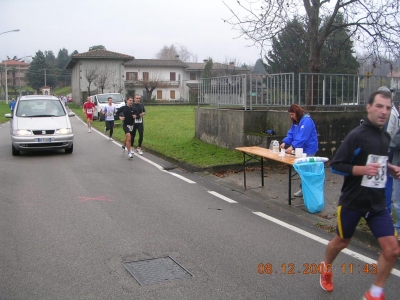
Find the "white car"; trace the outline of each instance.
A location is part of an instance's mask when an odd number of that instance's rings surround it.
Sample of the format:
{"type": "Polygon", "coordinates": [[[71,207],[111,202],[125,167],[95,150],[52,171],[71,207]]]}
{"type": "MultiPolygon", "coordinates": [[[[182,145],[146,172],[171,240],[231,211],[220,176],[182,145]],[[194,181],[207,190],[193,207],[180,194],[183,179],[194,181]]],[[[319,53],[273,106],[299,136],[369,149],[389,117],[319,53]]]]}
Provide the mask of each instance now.
{"type": "Polygon", "coordinates": [[[11,118],[10,129],[12,148],[12,156],[20,155],[20,151],[34,151],[49,150],[64,149],[66,153],[73,153],[73,141],[74,137],[73,130],[69,117],[76,116],[72,111],[68,113],[62,102],[57,98],[53,96],[41,95],[32,95],[28,96],[22,96],[16,103],[13,113],[4,114],[6,118],[11,118]]]}
{"type": "MultiPolygon", "coordinates": [[[[98,94],[90,96],[91,100],[95,105],[96,107],[96,111],[93,117],[99,121],[103,121],[105,116],[101,112],[103,108],[107,105],[108,105],[108,98],[112,96],[113,102],[113,103],[117,109],[125,105],[125,102],[122,95],[119,93],[107,93],[103,94],[98,94]]],[[[119,119],[118,116],[115,116],[115,120],[119,119]]]]}

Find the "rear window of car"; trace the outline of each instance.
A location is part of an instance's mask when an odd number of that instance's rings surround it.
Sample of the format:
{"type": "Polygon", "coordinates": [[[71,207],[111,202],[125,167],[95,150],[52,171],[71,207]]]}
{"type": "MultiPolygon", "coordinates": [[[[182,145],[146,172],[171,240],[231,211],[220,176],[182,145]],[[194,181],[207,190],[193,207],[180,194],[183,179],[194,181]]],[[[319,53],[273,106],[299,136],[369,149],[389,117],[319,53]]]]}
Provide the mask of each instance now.
{"type": "Polygon", "coordinates": [[[97,95],[97,98],[100,103],[106,103],[108,102],[108,98],[111,97],[113,98],[113,103],[117,103],[124,102],[124,101],[121,94],[105,94],[101,95],[97,95]]]}
{"type": "Polygon", "coordinates": [[[54,117],[65,116],[66,112],[63,105],[59,100],[45,99],[31,99],[27,100],[22,100],[18,101],[18,104],[16,112],[16,117],[54,117]]]}

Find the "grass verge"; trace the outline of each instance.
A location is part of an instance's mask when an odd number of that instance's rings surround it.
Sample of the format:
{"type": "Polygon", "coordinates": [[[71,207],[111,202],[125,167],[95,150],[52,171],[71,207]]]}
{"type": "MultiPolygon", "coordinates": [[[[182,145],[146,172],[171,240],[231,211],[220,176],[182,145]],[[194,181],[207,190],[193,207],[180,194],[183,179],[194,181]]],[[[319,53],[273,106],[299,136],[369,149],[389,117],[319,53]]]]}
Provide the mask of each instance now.
{"type": "MultiPolygon", "coordinates": [[[[197,167],[204,168],[221,165],[238,164],[242,164],[242,154],[238,151],[225,149],[201,141],[195,138],[195,124],[194,120],[195,110],[195,106],[175,106],[146,106],[146,114],[144,123],[145,129],[143,143],[143,149],[150,149],[168,157],[172,158],[197,167]]],[[[121,142],[124,140],[124,134],[121,128],[116,128],[114,132],[113,138],[121,142]]],[[[85,117],[80,107],[70,104],[70,108],[79,116],[85,120],[85,117]]],[[[103,131],[105,123],[95,120],[92,126],[99,130],[103,131]]],[[[135,144],[136,146],[138,137],[136,137],[135,144]]]]}

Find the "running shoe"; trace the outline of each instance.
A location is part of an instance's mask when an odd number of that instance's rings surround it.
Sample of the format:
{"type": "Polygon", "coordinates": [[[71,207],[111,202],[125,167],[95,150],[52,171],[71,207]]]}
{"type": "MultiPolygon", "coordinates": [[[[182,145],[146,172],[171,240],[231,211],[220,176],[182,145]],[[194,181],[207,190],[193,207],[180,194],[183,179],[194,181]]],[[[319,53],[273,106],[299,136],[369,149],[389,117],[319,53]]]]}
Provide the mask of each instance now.
{"type": "Polygon", "coordinates": [[[125,151],[125,146],[123,144],[122,149],[122,153],[120,154],[124,155],[125,151]]]}
{"type": "Polygon", "coordinates": [[[133,158],[133,153],[130,151],[128,154],[129,158],[133,158]]]}
{"type": "MultiPolygon", "coordinates": [[[[325,290],[325,291],[332,292],[334,287],[332,277],[332,271],[328,272],[325,271],[320,274],[320,284],[321,288],[325,290]]],[[[323,262],[320,263],[323,264],[325,267],[325,263],[323,262]]]]}
{"type": "Polygon", "coordinates": [[[302,197],[303,195],[303,193],[301,189],[297,192],[293,194],[295,195],[293,196],[298,197],[302,197]]]}
{"type": "Polygon", "coordinates": [[[368,291],[364,293],[363,298],[365,300],[385,300],[385,297],[383,292],[380,296],[381,297],[373,297],[370,292],[369,289],[368,291]]]}
{"type": "Polygon", "coordinates": [[[88,129],[88,132],[91,133],[91,129],[88,129]]]}
{"type": "Polygon", "coordinates": [[[137,151],[139,155],[143,155],[143,152],[141,148],[139,147],[138,146],[137,151]]]}

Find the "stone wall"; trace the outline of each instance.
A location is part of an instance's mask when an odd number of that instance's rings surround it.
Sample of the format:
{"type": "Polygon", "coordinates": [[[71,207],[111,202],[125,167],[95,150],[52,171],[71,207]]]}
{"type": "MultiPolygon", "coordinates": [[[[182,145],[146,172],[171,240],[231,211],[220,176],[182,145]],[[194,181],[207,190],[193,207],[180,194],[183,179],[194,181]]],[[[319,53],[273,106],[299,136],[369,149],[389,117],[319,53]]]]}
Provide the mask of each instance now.
{"type": "MultiPolygon", "coordinates": [[[[269,147],[270,140],[277,139],[280,143],[285,136],[291,125],[290,119],[286,108],[281,110],[256,110],[224,109],[197,107],[195,113],[195,136],[202,141],[225,148],[232,149],[243,146],[254,146],[269,147]],[[278,135],[272,136],[268,136],[262,133],[267,129],[274,129],[278,135]]],[[[332,158],[336,150],[341,143],[348,132],[359,125],[361,119],[366,117],[366,112],[364,108],[363,110],[329,111],[312,111],[310,114],[317,127],[319,143],[319,150],[317,155],[332,158]]]]}

